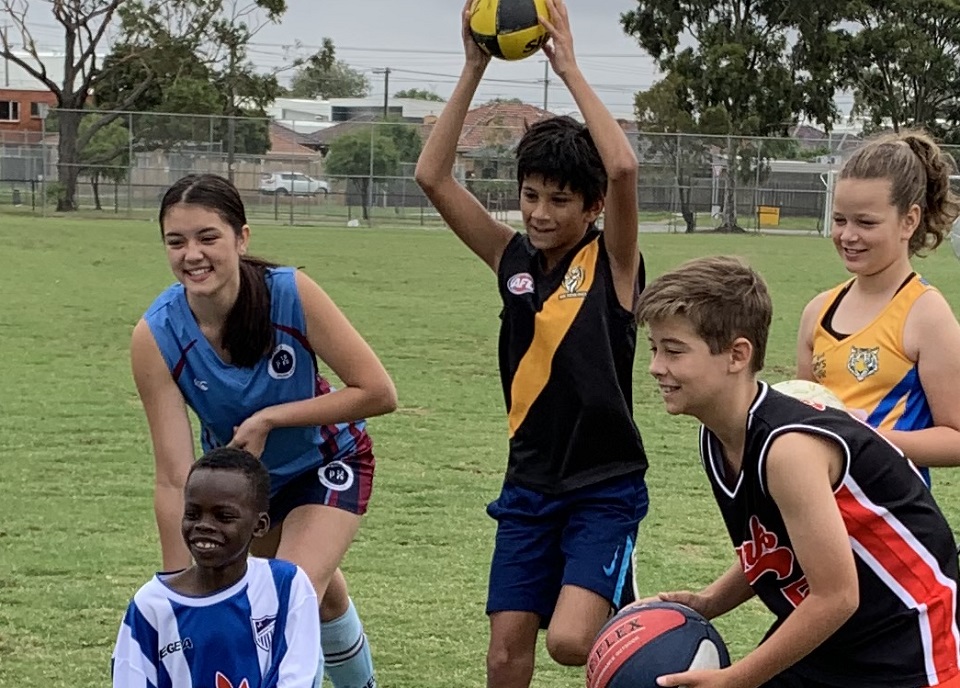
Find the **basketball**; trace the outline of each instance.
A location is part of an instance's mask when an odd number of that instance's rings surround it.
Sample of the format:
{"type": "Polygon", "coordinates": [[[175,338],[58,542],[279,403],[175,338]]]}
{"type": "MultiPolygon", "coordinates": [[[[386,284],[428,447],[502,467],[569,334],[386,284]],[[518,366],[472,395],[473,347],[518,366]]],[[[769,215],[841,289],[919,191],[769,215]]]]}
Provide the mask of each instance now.
{"type": "Polygon", "coordinates": [[[805,380],[798,380],[794,379],[775,383],[772,388],[782,393],[815,406],[828,407],[845,410],[845,404],[829,389],[817,383],[805,380]]]}
{"type": "Polygon", "coordinates": [[[482,50],[493,57],[505,60],[519,60],[530,56],[538,51],[549,37],[548,31],[539,23],[538,16],[549,18],[549,13],[544,0],[474,0],[470,12],[470,27],[473,38],[482,50]]]}
{"type": "Polygon", "coordinates": [[[686,606],[668,601],[632,605],[623,609],[606,623],[597,636],[587,662],[587,688],[657,688],[656,680],[659,676],[697,669],[719,669],[730,665],[729,653],[718,632],[704,617],[686,606]]]}

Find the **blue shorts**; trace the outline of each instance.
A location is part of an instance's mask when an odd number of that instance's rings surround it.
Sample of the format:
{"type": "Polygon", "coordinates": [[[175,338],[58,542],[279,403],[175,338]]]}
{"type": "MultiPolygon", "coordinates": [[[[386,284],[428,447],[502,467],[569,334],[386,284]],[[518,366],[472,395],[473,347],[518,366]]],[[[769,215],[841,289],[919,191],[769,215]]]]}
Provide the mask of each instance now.
{"type": "Polygon", "coordinates": [[[311,469],[289,480],[270,500],[269,514],[272,527],[280,525],[293,509],[303,505],[324,505],[339,508],[361,516],[366,512],[372,488],[375,465],[372,443],[368,441],[358,446],[358,451],[342,459],[328,462],[318,468],[311,469]]]}
{"type": "Polygon", "coordinates": [[[541,617],[541,627],[547,628],[563,585],[573,585],[587,589],[608,600],[612,609],[617,610],[636,600],[633,559],[638,527],[648,510],[648,496],[643,472],[639,471],[560,495],[549,495],[508,483],[504,484],[500,496],[488,506],[487,512],[498,524],[489,582],[487,614],[504,611],[534,612],[541,617]]]}

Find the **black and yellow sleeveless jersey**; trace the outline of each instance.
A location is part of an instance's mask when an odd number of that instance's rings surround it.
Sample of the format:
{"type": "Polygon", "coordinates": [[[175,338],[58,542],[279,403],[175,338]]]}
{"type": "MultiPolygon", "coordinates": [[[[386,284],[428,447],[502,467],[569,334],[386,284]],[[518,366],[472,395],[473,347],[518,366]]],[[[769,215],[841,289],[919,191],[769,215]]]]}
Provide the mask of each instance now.
{"type": "MultiPolygon", "coordinates": [[[[499,348],[500,372],[508,414],[509,442],[507,480],[544,493],[558,494],[647,468],[647,461],[638,428],[633,420],[632,376],[637,336],[636,317],[619,303],[602,232],[591,227],[581,241],[550,271],[543,270],[541,253],[534,248],[525,234],[518,233],[507,245],[498,268],[498,284],[503,303],[499,348]]],[[[645,282],[642,259],[637,284],[645,282]]]]}

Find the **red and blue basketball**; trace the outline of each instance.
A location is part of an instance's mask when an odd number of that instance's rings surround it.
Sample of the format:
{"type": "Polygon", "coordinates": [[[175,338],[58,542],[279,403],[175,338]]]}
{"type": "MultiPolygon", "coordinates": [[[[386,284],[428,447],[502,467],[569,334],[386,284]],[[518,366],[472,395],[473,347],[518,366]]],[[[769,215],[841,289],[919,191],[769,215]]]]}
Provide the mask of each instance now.
{"type": "Polygon", "coordinates": [[[720,635],[708,620],[695,611],[683,605],[669,602],[654,602],[632,605],[623,609],[606,623],[598,634],[587,663],[587,688],[657,688],[656,679],[660,676],[695,669],[719,669],[730,665],[729,653],[720,635]]]}

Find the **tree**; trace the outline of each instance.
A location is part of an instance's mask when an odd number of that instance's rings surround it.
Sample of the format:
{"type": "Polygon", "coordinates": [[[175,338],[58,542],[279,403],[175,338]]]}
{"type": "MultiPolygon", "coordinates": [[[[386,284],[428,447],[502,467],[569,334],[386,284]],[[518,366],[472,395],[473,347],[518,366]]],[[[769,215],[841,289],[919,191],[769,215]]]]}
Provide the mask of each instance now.
{"type": "Polygon", "coordinates": [[[366,76],[340,60],[336,59],[334,45],[331,39],[324,38],[322,48],[310,57],[297,61],[297,69],[291,81],[289,96],[297,98],[318,99],[366,97],[370,91],[370,85],[366,76]]]}
{"type": "Polygon", "coordinates": [[[737,178],[743,174],[749,146],[743,137],[784,136],[804,111],[827,128],[837,115],[832,96],[825,99],[822,84],[814,83],[810,75],[836,68],[832,57],[811,48],[810,34],[830,33],[835,17],[809,2],[785,0],[688,0],[680,4],[673,0],[638,0],[638,7],[620,16],[623,27],[654,59],[659,69],[673,77],[685,111],[696,117],[706,117],[726,134],[726,168],[722,231],[738,231],[736,200],[737,178]],[[788,50],[787,31],[793,29],[801,35],[788,50]]]}
{"type": "Polygon", "coordinates": [[[429,101],[434,102],[445,102],[445,99],[440,96],[436,93],[429,90],[413,88],[399,91],[394,94],[394,98],[400,98],[429,101]]]}
{"type": "Polygon", "coordinates": [[[635,115],[639,131],[652,134],[648,136],[641,135],[640,144],[647,154],[660,159],[672,168],[677,188],[681,214],[686,225],[686,232],[694,232],[696,228],[696,214],[691,203],[692,179],[694,169],[702,169],[710,164],[711,150],[708,140],[698,135],[717,133],[723,127],[724,121],[721,113],[715,110],[707,113],[702,117],[690,108],[688,95],[684,90],[683,80],[677,74],[671,73],[647,90],[635,95],[635,115]]]}
{"type": "MultiPolygon", "coordinates": [[[[0,56],[21,67],[53,93],[57,100],[58,148],[58,178],[61,191],[57,206],[60,211],[76,210],[75,199],[81,152],[98,131],[120,117],[118,112],[100,113],[80,134],[80,127],[90,96],[118,65],[144,57],[155,47],[164,45],[171,39],[181,40],[191,47],[212,46],[206,41],[211,25],[223,10],[223,0],[80,0],[52,2],[52,16],[62,29],[64,37],[64,77],[59,83],[51,78],[39,53],[27,19],[29,0],[0,0],[0,8],[10,25],[0,36],[0,56]],[[109,31],[117,29],[128,45],[134,47],[124,58],[109,65],[101,64],[98,55],[109,31]]],[[[116,106],[119,111],[135,108],[139,98],[151,87],[155,76],[151,71],[146,78],[130,86],[116,106]]],[[[264,9],[271,20],[277,19],[286,9],[285,0],[253,0],[255,7],[264,9]]]]}
{"type": "Polygon", "coordinates": [[[401,121],[389,120],[385,122],[371,123],[369,128],[356,129],[337,138],[330,145],[330,150],[325,159],[326,170],[330,175],[347,177],[360,197],[363,218],[369,220],[368,207],[371,195],[371,176],[380,178],[397,176],[400,170],[400,163],[417,161],[423,143],[416,127],[401,121]]]}
{"type": "MultiPolygon", "coordinates": [[[[118,43],[104,60],[105,64],[119,63],[101,83],[96,94],[98,107],[104,110],[114,109],[131,87],[153,74],[151,85],[138,100],[137,107],[141,113],[131,117],[131,132],[138,150],[169,150],[179,147],[195,147],[201,142],[225,141],[221,149],[227,151],[229,167],[231,147],[238,154],[262,154],[269,149],[269,131],[265,108],[280,92],[275,74],[258,75],[248,60],[234,66],[232,75],[227,64],[217,64],[207,56],[194,52],[186,42],[169,40],[147,52],[126,43],[118,43]],[[231,132],[227,117],[236,117],[231,132]],[[134,60],[124,59],[132,52],[140,56],[134,60]],[[247,105],[231,107],[231,101],[247,105]]],[[[245,48],[237,45],[234,55],[242,55],[245,48]]]]}
{"type": "Polygon", "coordinates": [[[923,127],[942,137],[950,137],[960,119],[960,3],[942,0],[879,0],[872,2],[852,2],[846,4],[846,18],[859,28],[845,40],[845,75],[854,93],[854,115],[863,116],[873,130],[888,126],[895,131],[908,127],[923,127]]]}
{"type": "MultiPolygon", "coordinates": [[[[80,175],[90,178],[96,209],[102,210],[99,188],[99,184],[102,179],[118,184],[125,179],[130,165],[130,133],[120,120],[114,120],[109,124],[98,129],[81,152],[80,161],[80,175]]],[[[97,120],[93,117],[85,117],[80,127],[81,135],[97,120]]]]}

